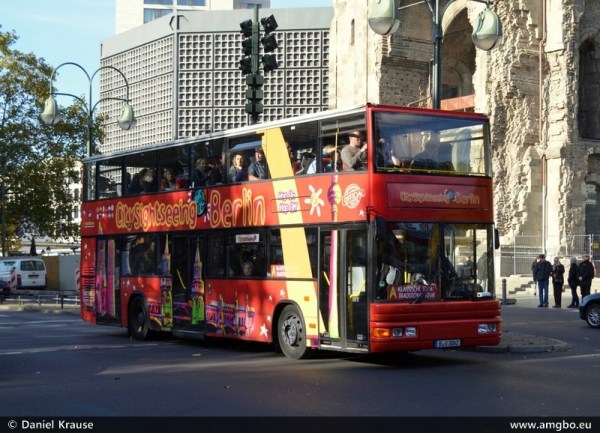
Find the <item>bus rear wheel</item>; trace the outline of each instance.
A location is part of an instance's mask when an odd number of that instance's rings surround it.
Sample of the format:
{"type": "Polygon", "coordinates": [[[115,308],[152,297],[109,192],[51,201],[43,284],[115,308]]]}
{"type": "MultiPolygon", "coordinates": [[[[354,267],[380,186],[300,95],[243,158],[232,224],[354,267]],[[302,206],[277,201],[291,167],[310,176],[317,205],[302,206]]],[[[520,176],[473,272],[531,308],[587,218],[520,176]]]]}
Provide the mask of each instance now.
{"type": "Polygon", "coordinates": [[[140,296],[133,299],[129,308],[128,317],[128,329],[131,337],[137,340],[144,340],[148,336],[149,324],[149,315],[144,301],[140,296]]]}
{"type": "Polygon", "coordinates": [[[288,305],[283,310],[279,318],[278,325],[278,339],[280,347],[285,356],[292,359],[299,359],[307,357],[309,353],[307,346],[305,324],[301,313],[295,305],[288,305]]]}

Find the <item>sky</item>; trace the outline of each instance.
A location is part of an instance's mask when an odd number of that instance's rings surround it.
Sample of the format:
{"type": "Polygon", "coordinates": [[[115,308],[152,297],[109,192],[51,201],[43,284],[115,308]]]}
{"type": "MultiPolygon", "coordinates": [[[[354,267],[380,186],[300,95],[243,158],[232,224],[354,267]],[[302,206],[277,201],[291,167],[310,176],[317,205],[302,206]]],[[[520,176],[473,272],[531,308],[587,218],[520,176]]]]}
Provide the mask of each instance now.
{"type": "MultiPolygon", "coordinates": [[[[73,62],[79,64],[91,75],[97,70],[100,64],[100,42],[115,35],[115,0],[3,0],[0,18],[0,31],[5,32],[14,30],[19,38],[13,48],[26,53],[33,53],[38,57],[44,58],[49,65],[56,67],[66,62],[73,62]]],[[[59,92],[85,96],[89,99],[89,82],[84,73],[75,66],[66,66],[60,69],[60,76],[55,82],[55,87],[59,92]]],[[[332,0],[271,0],[271,8],[332,7],[332,0]]],[[[97,102],[98,76],[93,81],[91,98],[93,103],[97,102]]],[[[72,99],[59,100],[59,105],[71,105],[72,99]]]]}

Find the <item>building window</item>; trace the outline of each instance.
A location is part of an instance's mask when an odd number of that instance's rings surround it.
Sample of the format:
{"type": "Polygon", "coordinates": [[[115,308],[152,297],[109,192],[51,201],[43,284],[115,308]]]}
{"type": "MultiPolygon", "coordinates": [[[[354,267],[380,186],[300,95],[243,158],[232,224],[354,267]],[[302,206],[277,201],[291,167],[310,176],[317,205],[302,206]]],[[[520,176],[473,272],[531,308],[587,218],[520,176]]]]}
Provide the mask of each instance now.
{"type": "Polygon", "coordinates": [[[204,0],[177,0],[177,5],[180,6],[206,6],[206,1],[204,0]]]}
{"type": "MultiPolygon", "coordinates": [[[[165,5],[173,5],[173,0],[144,0],[144,4],[148,4],[165,5]]],[[[180,1],[182,0],[178,0],[180,1]]]]}
{"type": "Polygon", "coordinates": [[[171,14],[173,12],[172,9],[144,9],[144,23],[146,23],[167,15],[171,14]]]}

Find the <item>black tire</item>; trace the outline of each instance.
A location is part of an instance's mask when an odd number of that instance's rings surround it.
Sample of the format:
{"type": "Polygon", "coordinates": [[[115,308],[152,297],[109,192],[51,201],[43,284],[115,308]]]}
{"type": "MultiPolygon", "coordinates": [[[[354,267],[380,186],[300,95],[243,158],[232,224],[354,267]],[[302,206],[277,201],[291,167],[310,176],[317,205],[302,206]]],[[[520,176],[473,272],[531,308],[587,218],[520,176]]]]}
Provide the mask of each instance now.
{"type": "Polygon", "coordinates": [[[278,340],[280,348],[286,357],[293,359],[300,359],[308,357],[310,351],[307,349],[306,330],[302,315],[295,305],[288,305],[283,310],[278,321],[278,340]]]}
{"type": "Polygon", "coordinates": [[[130,336],[135,339],[141,341],[147,339],[149,328],[149,316],[146,304],[142,298],[138,296],[132,300],[128,313],[128,328],[130,336]]]}
{"type": "Polygon", "coordinates": [[[600,328],[600,304],[592,304],[586,308],[585,314],[586,320],[589,326],[593,328],[600,328]]]}

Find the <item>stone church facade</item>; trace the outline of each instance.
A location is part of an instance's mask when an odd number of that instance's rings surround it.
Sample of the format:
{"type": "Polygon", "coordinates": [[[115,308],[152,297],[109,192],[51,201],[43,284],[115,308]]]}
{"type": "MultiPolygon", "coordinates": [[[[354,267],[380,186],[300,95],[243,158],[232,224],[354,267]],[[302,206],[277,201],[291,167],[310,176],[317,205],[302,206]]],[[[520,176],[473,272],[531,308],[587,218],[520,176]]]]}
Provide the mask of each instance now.
{"type": "MultiPolygon", "coordinates": [[[[456,0],[447,9],[443,17],[442,86],[442,109],[482,112],[490,115],[495,189],[495,221],[504,245],[512,243],[517,236],[527,235],[540,238],[547,254],[577,254],[576,238],[586,234],[600,234],[599,204],[600,178],[600,0],[506,0],[493,2],[492,8],[501,18],[504,34],[502,46],[489,52],[478,51],[472,43],[471,35],[479,13],[486,5],[468,0],[456,0]]],[[[402,24],[394,35],[378,36],[368,26],[367,17],[372,0],[333,0],[334,14],[330,35],[330,108],[354,105],[367,102],[425,107],[431,102],[428,96],[430,60],[433,54],[431,34],[432,14],[425,3],[400,10],[402,24]]],[[[400,6],[407,6],[411,1],[403,1],[400,6]]]]}

